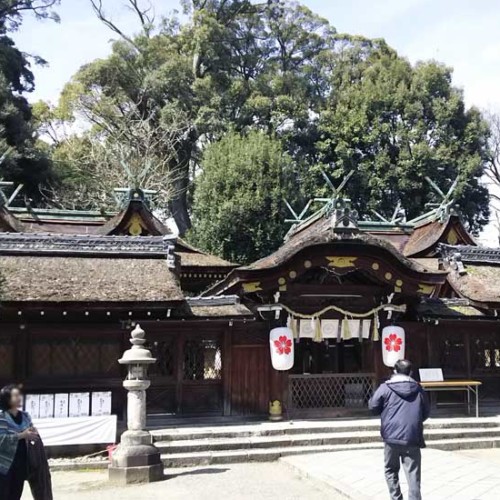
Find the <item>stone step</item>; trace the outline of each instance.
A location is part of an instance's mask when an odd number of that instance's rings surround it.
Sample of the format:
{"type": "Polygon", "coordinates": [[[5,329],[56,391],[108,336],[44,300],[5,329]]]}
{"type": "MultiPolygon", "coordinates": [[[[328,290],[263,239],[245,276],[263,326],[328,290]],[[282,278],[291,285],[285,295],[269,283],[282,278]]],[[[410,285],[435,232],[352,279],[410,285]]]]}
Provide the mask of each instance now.
{"type": "Polygon", "coordinates": [[[166,453],[161,455],[164,466],[168,468],[173,467],[206,466],[208,465],[238,463],[253,462],[265,462],[274,461],[284,456],[306,453],[315,453],[337,451],[372,449],[383,448],[381,441],[376,443],[355,444],[347,445],[313,446],[309,446],[261,449],[235,450],[224,451],[181,453],[166,453]]]}
{"type": "MultiPolygon", "coordinates": [[[[335,433],[283,435],[273,436],[262,436],[200,439],[189,440],[157,441],[156,445],[163,453],[187,453],[217,451],[225,451],[272,448],[277,447],[281,448],[288,447],[357,444],[375,442],[380,441],[380,434],[378,429],[374,431],[340,432],[335,433]]],[[[473,438],[485,439],[490,438],[500,438],[500,428],[493,428],[477,429],[468,428],[464,429],[427,429],[424,435],[427,441],[473,438]]]]}
{"type": "MultiPolygon", "coordinates": [[[[248,438],[260,436],[273,436],[303,434],[321,434],[339,432],[378,431],[380,424],[378,419],[353,420],[341,421],[337,420],[327,421],[291,421],[274,423],[264,422],[240,425],[200,426],[157,429],[151,431],[155,441],[184,440],[191,441],[196,439],[229,438],[237,437],[242,438],[248,438]]],[[[425,424],[426,429],[500,428],[500,419],[496,417],[483,418],[431,419],[425,424]]]]}
{"type": "MultiPolygon", "coordinates": [[[[164,466],[168,468],[175,467],[184,467],[229,464],[234,463],[275,461],[282,457],[301,454],[324,453],[354,450],[383,449],[383,442],[378,442],[332,445],[276,447],[265,449],[232,450],[177,453],[165,453],[161,455],[164,466]]],[[[429,448],[451,451],[455,450],[500,447],[500,437],[487,439],[481,438],[446,439],[433,441],[428,444],[429,448]]]]}
{"type": "Polygon", "coordinates": [[[429,448],[433,448],[446,451],[451,451],[473,449],[483,449],[500,447],[500,437],[486,439],[478,437],[479,438],[470,438],[466,438],[447,440],[438,440],[427,443],[429,448]]]}

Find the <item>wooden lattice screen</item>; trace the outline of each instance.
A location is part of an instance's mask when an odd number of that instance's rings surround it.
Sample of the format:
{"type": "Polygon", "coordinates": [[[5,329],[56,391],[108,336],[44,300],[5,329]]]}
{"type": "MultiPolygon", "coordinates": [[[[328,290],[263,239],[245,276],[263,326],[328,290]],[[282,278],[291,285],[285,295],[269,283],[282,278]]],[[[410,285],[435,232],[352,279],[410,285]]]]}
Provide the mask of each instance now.
{"type": "Polygon", "coordinates": [[[119,366],[117,361],[121,354],[119,341],[111,340],[70,338],[72,339],[43,339],[37,340],[32,344],[31,355],[31,375],[36,376],[61,375],[69,376],[98,375],[119,376],[119,366]]]}
{"type": "Polygon", "coordinates": [[[375,382],[375,378],[374,374],[355,374],[332,374],[310,375],[291,375],[289,378],[289,406],[290,410],[314,410],[334,408],[361,408],[366,407],[367,403],[373,392],[375,382]]]}

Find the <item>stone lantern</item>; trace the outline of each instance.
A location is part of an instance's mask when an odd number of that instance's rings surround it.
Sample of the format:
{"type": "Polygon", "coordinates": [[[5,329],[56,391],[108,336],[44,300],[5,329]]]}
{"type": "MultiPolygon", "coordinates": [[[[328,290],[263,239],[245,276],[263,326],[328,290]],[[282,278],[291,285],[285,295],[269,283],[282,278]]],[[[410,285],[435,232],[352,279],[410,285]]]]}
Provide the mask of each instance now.
{"type": "Polygon", "coordinates": [[[151,385],[147,373],[148,365],[156,362],[149,350],[144,347],[145,339],[145,333],[138,324],[132,332],[130,341],[132,345],[131,349],[125,351],[119,363],[127,366],[128,374],[122,385],[128,391],[127,398],[127,430],[122,434],[120,443],[112,455],[111,464],[109,468],[109,480],[123,484],[152,482],[163,478],[163,465],[161,461],[159,450],[152,444],[151,434],[146,430],[146,389],[151,385]]]}

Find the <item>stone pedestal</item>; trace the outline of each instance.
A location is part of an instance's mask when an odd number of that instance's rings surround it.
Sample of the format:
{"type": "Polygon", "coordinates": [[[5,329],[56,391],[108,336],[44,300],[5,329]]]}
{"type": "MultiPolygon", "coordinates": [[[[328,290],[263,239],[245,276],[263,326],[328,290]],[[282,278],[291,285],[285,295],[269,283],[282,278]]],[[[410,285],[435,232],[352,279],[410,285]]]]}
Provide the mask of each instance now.
{"type": "Polygon", "coordinates": [[[150,351],[144,348],[144,331],[137,325],[133,332],[131,342],[134,346],[125,353],[118,363],[128,365],[128,377],[123,383],[124,388],[128,391],[127,400],[127,431],[122,434],[120,444],[113,453],[109,473],[109,480],[120,484],[143,483],[157,481],[163,479],[163,465],[161,461],[160,452],[152,443],[152,438],[149,432],[145,430],[146,424],[146,389],[150,386],[150,382],[147,378],[147,366],[156,361],[151,355],[150,351]]]}
{"type": "Polygon", "coordinates": [[[112,459],[112,463],[109,468],[109,480],[113,482],[121,484],[144,483],[161,480],[163,477],[163,465],[161,461],[159,450],[153,445],[151,436],[148,431],[139,430],[134,431],[127,431],[122,435],[120,444],[114,452],[112,459]]]}

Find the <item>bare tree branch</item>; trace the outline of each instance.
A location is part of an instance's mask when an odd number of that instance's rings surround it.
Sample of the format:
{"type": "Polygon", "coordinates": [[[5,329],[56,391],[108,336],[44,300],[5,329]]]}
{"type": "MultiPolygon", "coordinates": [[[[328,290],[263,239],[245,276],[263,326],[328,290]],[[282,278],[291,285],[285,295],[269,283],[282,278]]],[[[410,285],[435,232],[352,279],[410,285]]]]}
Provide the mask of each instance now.
{"type": "Polygon", "coordinates": [[[120,36],[124,40],[132,46],[140,53],[140,49],[137,45],[134,40],[125,33],[105,14],[102,0],[89,0],[95,13],[99,20],[104,24],[112,31],[120,36]]]}
{"type": "Polygon", "coordinates": [[[133,105],[127,114],[108,121],[105,117],[92,115],[89,111],[89,119],[101,126],[102,134],[88,134],[86,138],[90,144],[84,157],[76,149],[75,157],[66,159],[71,165],[74,178],[84,180],[62,187],[41,188],[42,195],[54,206],[69,208],[102,209],[115,205],[113,194],[116,188],[140,189],[153,192],[152,199],[155,206],[166,210],[170,201],[180,194],[178,190],[179,182],[183,174],[175,169],[177,147],[189,131],[189,123],[177,116],[167,124],[160,124],[152,111],[145,119],[133,105]]]}
{"type": "Polygon", "coordinates": [[[138,0],[128,0],[131,5],[131,9],[136,13],[139,18],[142,27],[145,34],[149,36],[154,23],[155,18],[152,4],[148,1],[148,7],[140,8],[138,0]]]}
{"type": "MultiPolygon", "coordinates": [[[[149,37],[154,27],[154,22],[155,18],[152,5],[148,0],[148,5],[145,7],[141,7],[139,0],[128,0],[128,5],[131,11],[137,15],[143,32],[145,36],[149,37]]],[[[124,40],[132,46],[140,53],[141,49],[137,44],[132,37],[128,35],[115,24],[109,16],[104,12],[103,0],[89,0],[95,13],[99,20],[113,32],[120,36],[124,40]]]]}

